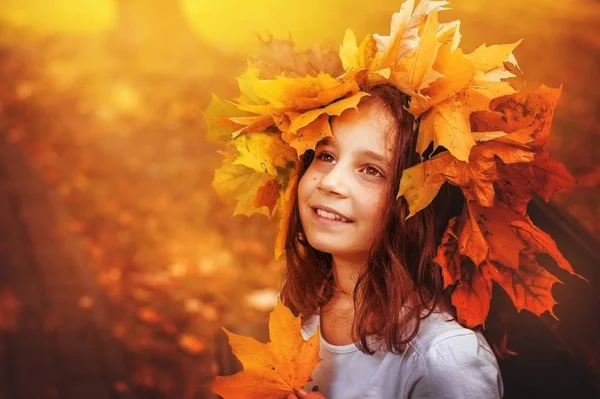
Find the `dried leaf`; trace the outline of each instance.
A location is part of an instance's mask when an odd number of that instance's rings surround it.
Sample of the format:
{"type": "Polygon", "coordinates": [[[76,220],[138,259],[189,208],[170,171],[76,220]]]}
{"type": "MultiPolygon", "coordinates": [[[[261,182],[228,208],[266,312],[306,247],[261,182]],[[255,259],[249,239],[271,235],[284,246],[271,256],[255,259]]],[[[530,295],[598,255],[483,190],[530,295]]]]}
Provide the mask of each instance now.
{"type": "Polygon", "coordinates": [[[291,169],[289,179],[287,179],[288,183],[284,191],[279,200],[278,207],[278,212],[280,219],[278,230],[275,241],[275,246],[274,250],[275,254],[275,260],[278,261],[285,252],[285,244],[289,226],[291,211],[293,208],[294,202],[296,199],[296,192],[298,181],[297,169],[291,169]]]}
{"type": "Polygon", "coordinates": [[[496,272],[492,278],[496,282],[504,289],[511,299],[517,309],[520,311],[524,309],[530,311],[538,316],[547,311],[556,318],[553,312],[553,306],[557,303],[552,296],[551,290],[553,285],[560,280],[543,268],[534,260],[522,255],[519,269],[515,270],[502,267],[498,267],[496,272]]]}
{"type": "Polygon", "coordinates": [[[419,129],[417,144],[417,151],[423,156],[432,141],[434,150],[439,146],[446,148],[454,157],[462,161],[467,161],[472,147],[476,144],[471,132],[469,122],[469,118],[471,110],[455,96],[432,107],[422,120],[419,129]]]}
{"type": "Polygon", "coordinates": [[[272,215],[278,199],[279,195],[280,186],[276,179],[269,180],[263,185],[258,188],[256,196],[254,200],[254,206],[258,209],[264,206],[269,209],[269,214],[272,215]]]}
{"type": "Polygon", "coordinates": [[[211,387],[214,393],[220,395],[225,399],[260,399],[280,399],[300,388],[308,381],[319,360],[319,333],[315,333],[308,341],[304,340],[301,334],[301,322],[300,317],[294,317],[290,310],[279,301],[276,307],[270,315],[269,329],[270,333],[270,342],[263,344],[251,338],[237,335],[225,330],[234,353],[243,365],[243,371],[231,376],[223,377],[217,376],[211,387]]]}
{"type": "Polygon", "coordinates": [[[355,35],[351,29],[347,29],[344,38],[343,43],[340,47],[339,54],[345,71],[352,70],[356,71],[371,67],[377,51],[377,47],[376,42],[372,35],[367,35],[358,46],[355,35]]]}
{"type": "Polygon", "coordinates": [[[237,202],[233,215],[240,214],[250,215],[255,212],[262,213],[269,216],[268,212],[263,205],[257,207],[255,196],[259,188],[263,186],[273,179],[273,176],[266,174],[257,172],[249,167],[228,162],[224,162],[222,167],[216,170],[214,179],[212,185],[225,202],[237,202]]]}
{"type": "Polygon", "coordinates": [[[291,132],[290,130],[285,130],[282,135],[282,138],[292,147],[296,150],[298,158],[308,150],[316,147],[317,143],[326,137],[333,137],[333,135],[329,121],[329,116],[326,114],[322,114],[306,126],[299,129],[295,132],[291,132]]]}
{"type": "Polygon", "coordinates": [[[411,100],[409,111],[413,114],[418,117],[433,106],[453,96],[468,85],[474,77],[475,71],[472,65],[464,56],[461,49],[452,50],[452,44],[445,44],[440,47],[433,68],[443,76],[438,79],[422,90],[422,93],[417,93],[411,100]]]}
{"type": "Polygon", "coordinates": [[[455,158],[447,151],[403,171],[398,195],[406,198],[410,211],[408,218],[428,206],[437,194],[443,182],[447,181],[461,188],[468,201],[476,201],[481,205],[489,207],[493,205],[495,194],[493,183],[497,180],[497,164],[501,161],[506,164],[528,162],[534,159],[534,153],[526,147],[518,143],[501,138],[488,141],[475,146],[471,152],[469,162],[464,162],[455,158]]]}
{"type": "Polygon", "coordinates": [[[293,162],[296,157],[295,151],[287,144],[282,140],[280,135],[276,133],[254,133],[247,135],[242,135],[233,140],[232,143],[240,154],[233,163],[237,165],[243,165],[260,173],[266,173],[277,178],[279,168],[285,168],[289,162],[293,162]]]}
{"type": "Polygon", "coordinates": [[[249,117],[249,113],[240,111],[237,107],[229,102],[223,100],[217,96],[213,95],[209,106],[202,112],[206,122],[207,130],[206,139],[212,142],[220,142],[225,143],[231,140],[235,125],[232,125],[228,120],[229,117],[237,116],[240,117],[249,117]]]}
{"type": "Polygon", "coordinates": [[[444,286],[457,285],[451,300],[457,308],[459,321],[470,327],[483,324],[487,316],[491,291],[491,283],[496,282],[508,293],[518,310],[525,309],[539,315],[548,310],[553,316],[552,309],[555,302],[551,294],[552,285],[560,280],[537,264],[535,257],[540,254],[549,254],[562,269],[576,276],[583,278],[575,273],[569,263],[560,253],[551,237],[532,224],[526,217],[516,214],[508,208],[499,204],[492,208],[483,207],[473,202],[468,202],[460,216],[451,220],[445,232],[435,260],[441,266],[444,286]]]}
{"type": "Polygon", "coordinates": [[[542,149],[546,143],[549,135],[555,108],[561,95],[562,87],[555,89],[543,85],[531,93],[518,93],[495,99],[490,103],[490,110],[503,113],[502,122],[496,127],[489,130],[502,130],[506,132],[512,132],[527,129],[534,141],[527,143],[531,148],[542,149]]]}
{"type": "Polygon", "coordinates": [[[522,39],[512,44],[494,45],[488,46],[484,44],[481,45],[471,53],[464,55],[472,64],[478,70],[486,72],[496,68],[505,62],[511,60],[510,56],[514,50],[522,41],[522,39]]]}
{"type": "Polygon", "coordinates": [[[489,265],[485,264],[480,267],[475,266],[468,272],[463,274],[454,291],[451,298],[452,304],[457,308],[457,316],[460,323],[471,328],[484,322],[489,312],[490,306],[492,287],[492,282],[489,276],[489,265]]]}
{"type": "Polygon", "coordinates": [[[328,136],[332,136],[331,128],[329,124],[329,116],[340,116],[345,110],[352,109],[356,109],[361,99],[369,94],[360,92],[348,97],[334,102],[326,107],[314,109],[303,113],[298,113],[292,112],[286,113],[279,124],[280,129],[283,131],[282,138],[291,146],[296,149],[299,158],[307,149],[314,149],[319,141],[328,136]]]}
{"type": "Polygon", "coordinates": [[[262,79],[272,79],[279,75],[284,74],[289,77],[314,76],[321,72],[325,72],[333,76],[337,76],[343,72],[339,56],[333,49],[323,46],[315,47],[309,50],[303,51],[298,51],[291,39],[285,40],[279,39],[269,36],[266,40],[262,38],[260,48],[257,56],[252,58],[252,65],[259,70],[259,74],[262,79]]]}

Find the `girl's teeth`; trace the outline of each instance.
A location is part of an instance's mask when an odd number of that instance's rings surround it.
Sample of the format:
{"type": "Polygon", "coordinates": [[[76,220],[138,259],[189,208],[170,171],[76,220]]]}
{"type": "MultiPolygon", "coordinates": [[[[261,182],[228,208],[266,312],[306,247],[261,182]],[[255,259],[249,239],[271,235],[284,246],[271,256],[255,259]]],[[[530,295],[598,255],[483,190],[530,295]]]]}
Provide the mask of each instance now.
{"type": "Polygon", "coordinates": [[[332,213],[319,209],[316,210],[316,211],[320,216],[331,220],[334,220],[346,222],[348,221],[346,219],[332,213]]]}

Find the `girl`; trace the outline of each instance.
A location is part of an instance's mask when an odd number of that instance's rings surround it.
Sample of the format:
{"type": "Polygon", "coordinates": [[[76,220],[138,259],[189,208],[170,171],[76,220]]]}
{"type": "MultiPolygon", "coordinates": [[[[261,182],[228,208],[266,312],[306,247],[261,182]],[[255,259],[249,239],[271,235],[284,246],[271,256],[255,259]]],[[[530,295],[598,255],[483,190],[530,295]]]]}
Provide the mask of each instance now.
{"type": "Polygon", "coordinates": [[[342,399],[397,398],[500,398],[503,394],[502,380],[496,358],[481,332],[464,328],[456,322],[443,286],[440,268],[432,261],[448,221],[461,207],[460,199],[448,190],[440,193],[431,205],[407,220],[408,209],[405,201],[396,199],[402,172],[417,163],[415,119],[407,110],[409,97],[390,84],[380,83],[364,89],[369,95],[360,101],[357,110],[351,109],[331,118],[332,136],[320,141],[314,151],[308,151],[302,156],[296,201],[291,216],[286,245],[287,268],[281,296],[284,303],[303,318],[303,335],[306,339],[320,329],[321,337],[321,361],[313,373],[311,382],[289,397],[342,399]]]}

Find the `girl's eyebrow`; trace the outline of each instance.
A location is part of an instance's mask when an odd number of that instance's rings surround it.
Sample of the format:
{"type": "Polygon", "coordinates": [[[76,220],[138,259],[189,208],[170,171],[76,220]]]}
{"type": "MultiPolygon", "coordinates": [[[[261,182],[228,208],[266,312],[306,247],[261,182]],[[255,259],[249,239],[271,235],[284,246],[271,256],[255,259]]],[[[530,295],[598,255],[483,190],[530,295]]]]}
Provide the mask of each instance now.
{"type": "MultiPolygon", "coordinates": [[[[354,151],[354,155],[357,157],[363,156],[368,157],[385,165],[389,165],[390,161],[384,156],[374,151],[366,149],[358,149],[354,151]]],[[[337,148],[337,144],[334,138],[330,137],[326,137],[318,143],[317,147],[322,146],[329,146],[337,148]]]]}
{"type": "Polygon", "coordinates": [[[362,156],[368,157],[385,165],[389,165],[389,161],[387,158],[380,154],[371,150],[363,149],[359,149],[354,152],[354,153],[357,157],[362,156]]]}
{"type": "Polygon", "coordinates": [[[334,138],[329,136],[327,137],[318,142],[317,146],[331,146],[336,147],[336,142],[334,138]]]}

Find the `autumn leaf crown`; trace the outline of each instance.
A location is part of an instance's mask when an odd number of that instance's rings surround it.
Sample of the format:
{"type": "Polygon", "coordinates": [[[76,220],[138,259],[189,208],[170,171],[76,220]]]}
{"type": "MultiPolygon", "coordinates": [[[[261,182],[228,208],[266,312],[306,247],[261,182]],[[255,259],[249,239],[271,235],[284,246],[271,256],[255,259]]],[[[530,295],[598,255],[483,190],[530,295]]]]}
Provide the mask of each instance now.
{"type": "Polygon", "coordinates": [[[442,269],[445,288],[454,285],[452,301],[457,310],[459,321],[470,327],[483,323],[488,313],[493,282],[502,287],[519,310],[526,309],[538,315],[546,311],[553,315],[552,285],[559,280],[536,262],[537,254],[549,254],[563,270],[575,274],[550,237],[534,225],[526,214],[527,204],[536,193],[547,201],[558,191],[570,188],[575,181],[562,164],[552,161],[544,148],[549,135],[552,118],[561,90],[543,86],[527,93],[517,91],[517,76],[522,74],[513,52],[520,42],[503,45],[482,45],[468,55],[460,49],[460,21],[440,23],[437,16],[449,2],[422,0],[416,6],[414,0],[406,0],[392,17],[389,36],[367,35],[359,44],[352,30],[347,30],[339,52],[317,47],[303,52],[297,51],[291,41],[266,40],[257,58],[249,60],[247,70],[237,78],[241,95],[231,102],[214,96],[205,113],[209,140],[227,144],[223,166],[216,171],[213,185],[223,199],[237,203],[233,214],[279,216],[279,232],[274,246],[277,259],[283,252],[300,156],[324,138],[332,135],[329,118],[357,106],[366,93],[360,90],[367,84],[388,82],[411,97],[409,112],[420,119],[416,146],[422,162],[402,172],[399,194],[407,200],[411,217],[430,204],[444,182],[458,186],[465,196],[463,213],[450,221],[435,259],[442,269]],[[427,148],[444,146],[447,151],[425,157],[427,148]]]}

